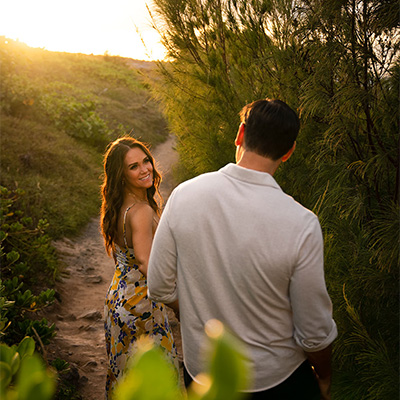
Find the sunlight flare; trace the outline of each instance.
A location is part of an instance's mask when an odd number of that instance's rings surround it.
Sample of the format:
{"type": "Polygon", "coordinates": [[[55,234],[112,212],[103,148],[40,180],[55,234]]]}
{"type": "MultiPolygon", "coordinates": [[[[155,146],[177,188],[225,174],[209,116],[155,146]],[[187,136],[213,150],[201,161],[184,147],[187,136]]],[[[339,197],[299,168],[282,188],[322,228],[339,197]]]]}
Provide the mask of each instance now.
{"type": "Polygon", "coordinates": [[[152,60],[163,59],[165,55],[165,50],[159,41],[159,37],[156,31],[152,29],[145,1],[133,0],[117,0],[112,3],[103,0],[97,1],[91,0],[81,1],[75,0],[65,3],[56,2],[49,0],[40,0],[33,2],[26,0],[17,0],[4,4],[0,19],[0,34],[12,39],[21,41],[32,47],[40,47],[52,51],[57,51],[100,55],[106,53],[119,56],[143,60],[152,60]]]}

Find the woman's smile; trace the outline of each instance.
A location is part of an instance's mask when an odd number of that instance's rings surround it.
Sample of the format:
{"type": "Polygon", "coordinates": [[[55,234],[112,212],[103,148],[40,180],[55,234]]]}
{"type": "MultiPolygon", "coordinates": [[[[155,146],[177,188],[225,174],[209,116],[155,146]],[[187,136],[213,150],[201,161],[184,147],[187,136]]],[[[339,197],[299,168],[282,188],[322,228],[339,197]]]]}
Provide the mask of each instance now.
{"type": "Polygon", "coordinates": [[[148,174],[142,178],[139,178],[139,180],[144,181],[150,178],[151,176],[150,172],[149,174],[148,174]]]}

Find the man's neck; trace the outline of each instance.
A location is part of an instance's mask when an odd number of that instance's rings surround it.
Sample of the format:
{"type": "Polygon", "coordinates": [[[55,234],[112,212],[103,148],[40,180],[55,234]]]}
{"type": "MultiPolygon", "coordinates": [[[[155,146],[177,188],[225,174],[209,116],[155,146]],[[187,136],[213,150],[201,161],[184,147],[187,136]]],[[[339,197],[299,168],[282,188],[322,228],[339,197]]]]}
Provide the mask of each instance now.
{"type": "Polygon", "coordinates": [[[244,150],[238,155],[239,159],[236,160],[236,164],[244,168],[251,169],[256,171],[269,173],[272,177],[281,163],[281,159],[275,161],[269,158],[261,156],[253,152],[244,150]]]}

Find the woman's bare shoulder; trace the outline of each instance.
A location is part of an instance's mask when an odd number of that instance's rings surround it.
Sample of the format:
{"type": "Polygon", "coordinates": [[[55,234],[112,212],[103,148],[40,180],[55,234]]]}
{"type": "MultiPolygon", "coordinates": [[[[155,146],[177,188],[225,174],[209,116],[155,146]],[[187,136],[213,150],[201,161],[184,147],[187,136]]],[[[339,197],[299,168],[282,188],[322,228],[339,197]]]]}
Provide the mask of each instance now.
{"type": "Polygon", "coordinates": [[[126,219],[131,223],[133,224],[138,223],[143,223],[147,221],[151,221],[155,213],[151,206],[147,203],[146,202],[142,202],[140,203],[136,203],[129,208],[126,219]]]}

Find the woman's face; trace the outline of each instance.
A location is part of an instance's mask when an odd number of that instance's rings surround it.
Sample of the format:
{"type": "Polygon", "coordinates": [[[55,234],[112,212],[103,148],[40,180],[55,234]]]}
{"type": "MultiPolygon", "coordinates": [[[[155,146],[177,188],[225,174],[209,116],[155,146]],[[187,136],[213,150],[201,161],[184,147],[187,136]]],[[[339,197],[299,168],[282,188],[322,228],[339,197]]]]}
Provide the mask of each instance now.
{"type": "Polygon", "coordinates": [[[150,159],[142,149],[136,147],[129,150],[125,156],[124,165],[124,173],[125,183],[128,190],[141,189],[146,189],[150,188],[153,184],[153,167],[150,159]]]}

